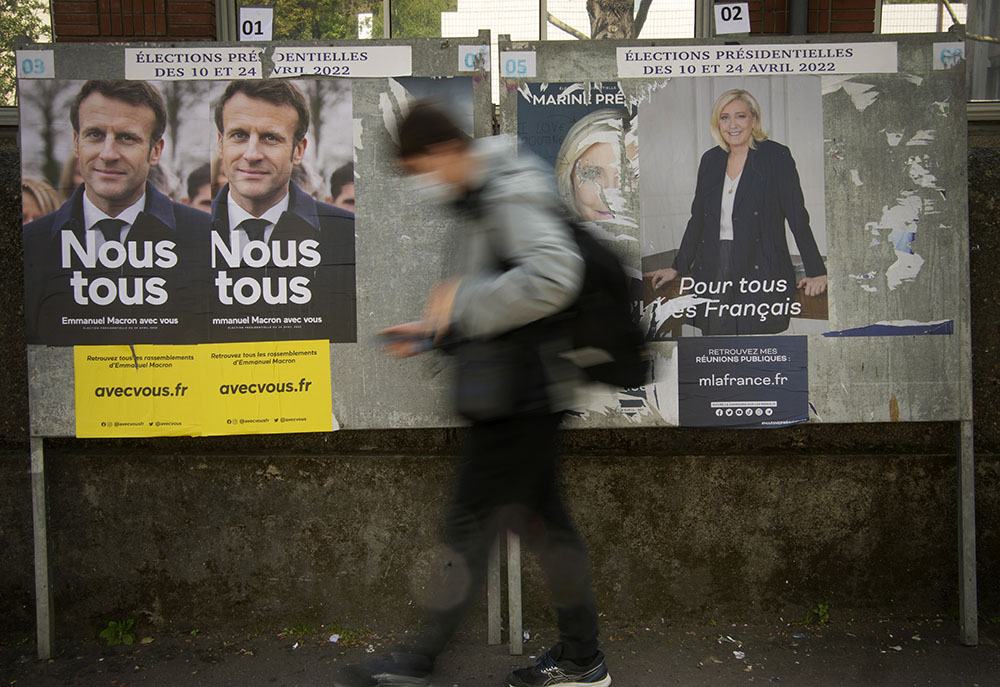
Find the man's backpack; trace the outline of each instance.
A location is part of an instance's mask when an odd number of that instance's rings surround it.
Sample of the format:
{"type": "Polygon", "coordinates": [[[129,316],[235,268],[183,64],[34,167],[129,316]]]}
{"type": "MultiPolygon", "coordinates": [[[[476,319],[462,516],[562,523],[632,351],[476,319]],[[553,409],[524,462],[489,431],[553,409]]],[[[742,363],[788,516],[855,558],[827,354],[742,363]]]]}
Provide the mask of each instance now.
{"type": "MultiPolygon", "coordinates": [[[[624,388],[633,388],[646,384],[650,375],[650,359],[644,336],[633,316],[633,300],[630,294],[630,280],[617,257],[589,231],[578,223],[563,217],[566,226],[578,247],[585,265],[583,282],[577,298],[563,310],[530,323],[504,334],[502,338],[528,345],[535,345],[558,340],[568,340],[568,348],[557,355],[575,363],[590,380],[624,388]]],[[[504,272],[512,266],[498,256],[498,264],[504,272]]]]}
{"type": "MultiPolygon", "coordinates": [[[[558,354],[576,364],[588,379],[622,388],[633,388],[645,384],[650,378],[651,364],[644,334],[633,315],[638,309],[633,307],[629,278],[615,254],[607,248],[587,229],[568,217],[566,208],[553,209],[553,213],[561,218],[578,246],[585,265],[582,288],[577,298],[561,311],[506,333],[501,337],[528,345],[567,339],[570,347],[558,354]]],[[[484,189],[480,188],[455,204],[460,209],[477,216],[482,212],[481,197],[484,189]]],[[[511,267],[501,256],[497,255],[498,266],[505,271],[511,267]]]]}
{"type": "Polygon", "coordinates": [[[629,286],[630,280],[616,256],[609,250],[589,231],[575,222],[567,222],[585,263],[584,280],[579,296],[567,309],[551,317],[565,320],[573,347],[560,355],[575,362],[590,379],[623,388],[637,387],[646,383],[650,375],[650,359],[643,333],[633,317],[634,308],[629,286]]]}

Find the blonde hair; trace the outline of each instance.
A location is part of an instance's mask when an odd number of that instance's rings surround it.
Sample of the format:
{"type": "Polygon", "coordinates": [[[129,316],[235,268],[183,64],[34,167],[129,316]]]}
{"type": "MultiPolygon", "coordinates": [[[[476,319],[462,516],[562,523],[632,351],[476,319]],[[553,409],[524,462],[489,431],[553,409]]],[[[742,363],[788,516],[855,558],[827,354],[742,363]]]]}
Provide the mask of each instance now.
{"type": "Polygon", "coordinates": [[[588,114],[577,121],[568,131],[558,152],[555,162],[555,171],[559,193],[565,204],[571,208],[576,208],[574,186],[572,182],[572,174],[578,160],[591,146],[598,142],[612,142],[616,151],[620,144],[621,138],[630,126],[627,110],[611,108],[602,108],[588,114]]]}
{"type": "Polygon", "coordinates": [[[724,92],[718,97],[712,111],[710,123],[711,133],[714,139],[724,151],[729,152],[730,148],[722,136],[719,124],[723,109],[736,100],[740,100],[749,110],[755,120],[751,134],[750,147],[756,149],[756,142],[766,140],[769,136],[761,129],[761,108],[755,97],[747,91],[742,89],[731,89],[724,92]]]}
{"type": "Polygon", "coordinates": [[[57,191],[46,182],[35,178],[26,177],[22,179],[21,188],[23,193],[27,193],[34,198],[39,207],[42,216],[49,214],[55,211],[63,202],[57,191]]]}

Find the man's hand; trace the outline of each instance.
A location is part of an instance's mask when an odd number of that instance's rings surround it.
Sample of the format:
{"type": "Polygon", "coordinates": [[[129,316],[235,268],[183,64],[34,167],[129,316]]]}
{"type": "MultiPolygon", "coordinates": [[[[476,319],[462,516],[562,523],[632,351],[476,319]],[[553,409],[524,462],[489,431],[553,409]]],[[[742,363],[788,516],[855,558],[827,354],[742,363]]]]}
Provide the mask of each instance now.
{"type": "Polygon", "coordinates": [[[383,340],[383,346],[390,355],[400,358],[413,356],[428,350],[441,340],[450,327],[450,320],[456,294],[460,283],[460,278],[441,280],[431,288],[424,309],[424,319],[405,323],[384,329],[378,332],[378,336],[383,340]]]}
{"type": "Polygon", "coordinates": [[[821,275],[816,277],[807,277],[802,279],[797,285],[798,288],[804,288],[806,296],[817,296],[825,292],[827,288],[827,275],[821,275]]]}
{"type": "Polygon", "coordinates": [[[410,357],[426,351],[431,347],[434,331],[428,325],[427,320],[418,320],[397,325],[379,331],[378,334],[387,353],[398,358],[410,357]]]}

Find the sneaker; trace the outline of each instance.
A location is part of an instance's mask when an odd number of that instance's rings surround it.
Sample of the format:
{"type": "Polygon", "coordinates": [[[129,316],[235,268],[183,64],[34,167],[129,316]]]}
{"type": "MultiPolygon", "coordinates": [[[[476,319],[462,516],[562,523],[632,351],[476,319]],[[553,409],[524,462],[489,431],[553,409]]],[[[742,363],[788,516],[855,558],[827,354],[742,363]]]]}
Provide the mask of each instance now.
{"type": "Polygon", "coordinates": [[[562,646],[558,644],[540,656],[535,666],[515,670],[508,677],[508,687],[545,687],[549,686],[574,687],[608,687],[613,683],[608,672],[604,656],[600,651],[590,663],[582,666],[569,660],[561,660],[562,646]]]}
{"type": "Polygon", "coordinates": [[[429,677],[432,670],[432,662],[424,656],[399,652],[394,652],[384,657],[358,665],[349,665],[342,669],[334,679],[334,687],[430,687],[429,677]]]}

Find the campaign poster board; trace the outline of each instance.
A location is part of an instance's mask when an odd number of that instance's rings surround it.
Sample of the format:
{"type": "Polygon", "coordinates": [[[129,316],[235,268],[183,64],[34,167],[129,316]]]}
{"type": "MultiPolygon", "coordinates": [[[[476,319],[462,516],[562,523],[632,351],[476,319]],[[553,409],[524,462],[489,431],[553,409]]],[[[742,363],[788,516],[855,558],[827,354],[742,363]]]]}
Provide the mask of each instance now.
{"type": "Polygon", "coordinates": [[[591,41],[585,61],[571,45],[503,41],[500,55],[530,55],[531,75],[504,74],[501,92],[501,129],[519,137],[520,148],[552,163],[565,202],[632,269],[636,306],[654,352],[653,381],[644,388],[614,392],[594,388],[581,405],[579,425],[770,426],[757,421],[756,408],[775,390],[763,380],[794,380],[784,387],[795,410],[778,423],[956,419],[960,411],[960,356],[968,347],[968,275],[963,69],[941,70],[932,36],[846,36],[822,43],[798,44],[795,39],[722,41],[591,41]],[[731,163],[723,122],[733,101],[757,126],[747,158],[731,163]],[[751,379],[762,381],[746,401],[754,413],[712,413],[751,379]]]}
{"type": "MultiPolygon", "coordinates": [[[[964,418],[962,364],[968,352],[968,267],[963,70],[935,63],[937,36],[847,36],[822,44],[803,44],[789,38],[722,43],[607,41],[502,44],[500,64],[511,68],[501,85],[500,128],[553,164],[553,181],[572,205],[577,183],[598,215],[587,224],[623,261],[632,281],[635,308],[653,353],[652,380],[636,389],[586,388],[570,425],[580,428],[690,425],[692,404],[724,403],[736,390],[726,379],[789,379],[790,421],[837,422],[949,420],[964,418]],[[768,138],[758,146],[796,173],[801,199],[797,216],[806,216],[815,251],[807,251],[788,218],[782,230],[770,223],[770,251],[788,271],[762,276],[679,273],[675,293],[654,285],[652,274],[673,265],[688,233],[703,157],[712,150],[711,111],[720,95],[736,87],[754,94],[768,138]],[[779,288],[798,287],[799,267],[813,278],[805,253],[818,254],[828,280],[815,309],[779,288]],[[699,383],[720,373],[706,367],[693,387],[681,361],[702,357],[701,365],[735,364],[721,384],[699,383]],[[721,294],[735,332],[708,333],[699,318],[720,308],[721,294]],[[574,125],[592,115],[602,120],[571,149],[562,147],[574,125]],[[740,326],[763,316],[767,331],[746,331],[740,326]],[[579,153],[595,155],[579,166],[579,153]]],[[[273,424],[246,422],[233,431],[310,431],[343,428],[398,428],[457,425],[448,400],[450,368],[440,356],[397,361],[378,350],[378,329],[419,317],[427,291],[437,280],[459,272],[464,226],[446,209],[420,199],[395,163],[398,123],[415,97],[442,98],[472,136],[491,135],[493,115],[481,38],[437,41],[376,41],[350,45],[314,46],[271,46],[27,46],[49,78],[24,78],[25,94],[49,81],[61,114],[26,121],[21,136],[43,140],[57,128],[66,129],[67,83],[101,79],[152,82],[161,93],[198,93],[182,111],[190,126],[168,129],[160,159],[173,164],[175,175],[221,159],[211,100],[234,78],[294,81],[309,97],[322,98],[297,169],[314,164],[322,176],[346,158],[354,161],[354,320],[338,308],[332,322],[354,322],[355,332],[342,334],[283,303],[267,313],[267,299],[280,295],[282,270],[327,269],[323,260],[312,266],[309,246],[296,244],[296,265],[270,264],[268,236],[239,258],[250,273],[234,276],[219,236],[212,266],[212,208],[207,205],[208,229],[157,253],[158,237],[131,247],[128,235],[67,245],[73,267],[102,298],[123,278],[131,298],[136,277],[178,281],[177,311],[94,325],[52,320],[82,340],[28,338],[32,436],[77,436],[80,381],[98,374],[75,370],[74,347],[111,346],[122,373],[141,375],[102,385],[113,394],[176,387],[177,381],[142,380],[143,364],[169,362],[173,347],[190,347],[202,362],[182,374],[205,385],[214,428],[241,417],[271,418],[273,424]],[[295,356],[295,369],[260,362],[227,369],[218,361],[257,360],[261,344],[299,345],[319,340],[328,351],[329,394],[307,428],[280,419],[302,417],[293,409],[274,413],[289,388],[320,389],[313,356],[295,356]],[[246,389],[244,401],[264,404],[258,410],[229,412],[221,390],[246,389]],[[219,358],[233,345],[245,348],[238,359],[219,358]],[[213,314],[212,296],[234,311],[213,314]]],[[[699,426],[747,426],[736,412],[709,417],[699,426]]],[[[709,264],[720,253],[696,252],[689,265],[709,264]]],[[[208,433],[164,423],[158,433],[208,433]]],[[[168,207],[192,216],[183,195],[168,207]]],[[[755,183],[774,186],[778,176],[761,173],[755,183]]],[[[285,294],[291,300],[293,278],[306,275],[289,271],[285,294]]],[[[755,410],[766,397],[737,398],[755,410]]],[[[278,258],[291,263],[290,244],[283,243],[278,258]]],[[[24,177],[40,172],[29,154],[24,177]]],[[[41,269],[29,269],[26,280],[45,276],[41,269]]],[[[84,423],[93,430],[100,414],[84,423]]]]}
{"type": "Polygon", "coordinates": [[[327,339],[345,343],[356,339],[353,212],[325,203],[324,182],[338,168],[353,161],[351,82],[347,79],[279,81],[289,93],[251,97],[240,91],[226,101],[224,110],[231,130],[253,119],[256,127],[292,138],[297,115],[292,105],[265,108],[269,99],[300,97],[309,121],[294,154],[269,155],[264,144],[247,159],[239,142],[219,148],[223,134],[215,124],[214,109],[231,83],[257,87],[263,80],[187,81],[109,80],[103,87],[85,79],[23,80],[20,130],[38,134],[22,136],[22,177],[65,200],[54,211],[24,225],[26,341],[51,346],[151,343],[180,344],[244,341],[327,339]],[[273,193],[266,180],[287,191],[283,209],[271,209],[274,221],[264,234],[254,238],[228,219],[233,187],[246,185],[244,195],[273,193]],[[138,194],[136,214],[126,229],[118,226],[110,238],[94,228],[111,206],[138,194]],[[154,145],[144,124],[163,127],[162,143],[154,145]],[[60,168],[59,179],[45,178],[45,169],[60,168]],[[154,107],[162,108],[162,124],[157,125],[154,107]],[[230,185],[226,175],[246,177],[230,185]]]}
{"type": "MultiPolygon", "coordinates": [[[[465,66],[458,54],[481,53],[488,36],[453,41],[377,41],[326,46],[120,45],[32,46],[25,56],[43,52],[48,71],[21,78],[22,176],[33,192],[24,194],[26,320],[32,436],[119,437],[329,431],[342,427],[339,417],[349,416],[359,348],[382,356],[374,344],[377,328],[419,315],[419,305],[409,302],[374,305],[391,274],[412,282],[424,270],[440,273],[443,257],[432,256],[398,268],[379,229],[407,236],[386,210],[404,211],[409,187],[395,166],[394,128],[415,98],[434,97],[445,103],[470,136],[486,134],[489,93],[475,87],[489,77],[480,61],[465,66]],[[385,195],[377,187],[387,178],[394,187],[385,195]],[[334,358],[350,372],[337,373],[334,358]],[[108,219],[127,219],[105,228],[108,219]],[[264,227],[243,221],[268,220],[264,227]],[[365,126],[376,115],[380,126],[365,126]]],[[[449,423],[443,389],[434,389],[427,412],[433,425],[449,423]]],[[[377,392],[407,387],[405,378],[375,385],[377,392]]],[[[412,380],[413,394],[427,396],[427,384],[412,380]]]]}

